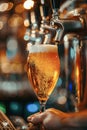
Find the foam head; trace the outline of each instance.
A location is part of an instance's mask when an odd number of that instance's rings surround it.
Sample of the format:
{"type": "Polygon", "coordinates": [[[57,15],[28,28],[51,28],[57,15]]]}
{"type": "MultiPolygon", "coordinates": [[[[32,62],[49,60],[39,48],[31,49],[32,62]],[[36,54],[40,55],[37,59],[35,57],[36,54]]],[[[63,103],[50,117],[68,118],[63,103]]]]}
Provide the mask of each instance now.
{"type": "Polygon", "coordinates": [[[29,53],[33,53],[42,52],[56,52],[57,50],[57,45],[34,45],[30,46],[28,50],[29,50],[29,53]]]}

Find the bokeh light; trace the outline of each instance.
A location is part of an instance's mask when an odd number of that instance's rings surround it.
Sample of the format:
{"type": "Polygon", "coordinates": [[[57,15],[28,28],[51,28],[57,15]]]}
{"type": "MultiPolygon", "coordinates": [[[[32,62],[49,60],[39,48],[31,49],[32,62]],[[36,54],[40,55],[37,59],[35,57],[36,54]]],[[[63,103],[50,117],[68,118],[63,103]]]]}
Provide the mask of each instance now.
{"type": "Polygon", "coordinates": [[[31,9],[34,5],[34,1],[32,0],[26,0],[24,3],[24,8],[27,9],[31,9]]]}

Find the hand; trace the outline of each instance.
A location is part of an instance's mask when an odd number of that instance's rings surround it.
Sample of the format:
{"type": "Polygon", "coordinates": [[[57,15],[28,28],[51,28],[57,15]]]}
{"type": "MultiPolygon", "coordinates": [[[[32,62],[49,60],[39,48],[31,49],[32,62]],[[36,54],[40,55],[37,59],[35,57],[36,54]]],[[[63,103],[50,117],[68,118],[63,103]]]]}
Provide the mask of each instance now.
{"type": "Polygon", "coordinates": [[[57,129],[62,127],[62,121],[66,116],[67,118],[67,114],[58,110],[51,108],[49,109],[48,109],[44,112],[35,114],[27,118],[29,122],[30,124],[30,122],[36,125],[41,124],[44,126],[45,130],[57,130],[57,129]]]}

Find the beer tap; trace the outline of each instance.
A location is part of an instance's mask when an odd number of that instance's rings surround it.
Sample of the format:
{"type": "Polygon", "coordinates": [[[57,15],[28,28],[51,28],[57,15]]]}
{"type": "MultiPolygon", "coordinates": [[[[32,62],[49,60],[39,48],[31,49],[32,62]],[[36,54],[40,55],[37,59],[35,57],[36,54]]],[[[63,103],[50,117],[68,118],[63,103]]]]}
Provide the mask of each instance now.
{"type": "Polygon", "coordinates": [[[47,13],[46,15],[47,11],[46,13],[46,7],[45,0],[41,0],[40,8],[41,22],[40,29],[39,33],[43,35],[43,44],[49,44],[51,41],[51,37],[52,37],[50,32],[49,29],[45,29],[49,27],[49,22],[47,18],[47,13]]]}
{"type": "Polygon", "coordinates": [[[46,9],[45,0],[41,0],[40,3],[41,1],[40,8],[40,14],[42,19],[42,23],[46,23],[46,9]]]}
{"type": "Polygon", "coordinates": [[[45,10],[44,9],[46,8],[44,7],[45,5],[44,4],[45,4],[45,0],[43,5],[43,0],[41,2],[42,5],[40,6],[40,13],[41,13],[42,21],[41,21],[40,31],[41,31],[41,33],[44,33],[44,40],[43,40],[43,44],[48,44],[50,43],[53,44],[54,41],[53,39],[56,34],[56,30],[57,28],[52,25],[52,24],[50,24],[50,21],[48,21],[46,20],[46,14],[45,14],[45,10]],[[44,8],[44,9],[43,8],[44,8]]]}
{"type": "Polygon", "coordinates": [[[36,14],[34,9],[33,8],[30,12],[31,26],[31,33],[29,37],[29,42],[32,44],[41,44],[42,42],[42,37],[39,33],[39,31],[38,22],[36,18],[36,14]]]}
{"type": "Polygon", "coordinates": [[[43,26],[46,24],[47,24],[46,15],[45,10],[46,12],[44,5],[44,0],[41,0],[40,11],[41,19],[42,17],[40,28],[39,27],[37,23],[38,23],[36,19],[36,12],[34,7],[30,12],[31,26],[31,34],[29,38],[29,42],[33,44],[43,44],[41,43],[45,44],[46,40],[49,42],[50,42],[50,34],[47,35],[47,34],[44,30],[43,26]]]}
{"type": "MultiPolygon", "coordinates": [[[[57,10],[55,6],[53,5],[58,5],[56,4],[51,4],[54,6],[52,6],[53,10],[52,8],[53,12],[53,16],[51,20],[51,24],[55,26],[54,27],[56,26],[57,30],[56,37],[55,36],[55,41],[56,41],[60,42],[65,34],[71,32],[80,32],[80,29],[82,31],[86,31],[87,25],[86,18],[87,20],[87,16],[86,13],[83,17],[83,15],[80,15],[75,17],[63,19],[64,18],[61,19],[59,15],[59,14],[58,10],[55,14],[56,9],[57,10]]],[[[51,3],[56,3],[56,0],[51,0],[51,3]]]]}
{"type": "MultiPolygon", "coordinates": [[[[54,21],[55,19],[55,21],[58,20],[58,16],[59,14],[58,13],[60,12],[58,12],[60,5],[61,0],[56,1],[58,0],[50,0],[52,10],[53,14],[52,12],[52,17],[50,21],[50,26],[51,26],[55,29],[56,29],[54,40],[56,43],[56,41],[59,42],[61,41],[63,34],[64,30],[64,26],[63,26],[62,22],[58,21],[60,22],[56,25],[54,21]]],[[[58,44],[58,43],[57,42],[57,44],[58,44]]]]}
{"type": "Polygon", "coordinates": [[[44,37],[43,44],[50,44],[48,43],[54,44],[55,40],[54,42],[54,36],[55,38],[57,28],[55,27],[51,24],[49,23],[51,22],[46,19],[46,15],[45,12],[46,14],[45,9],[45,1],[43,0],[41,0],[40,11],[42,19],[40,29],[40,33],[44,34],[44,37]]]}

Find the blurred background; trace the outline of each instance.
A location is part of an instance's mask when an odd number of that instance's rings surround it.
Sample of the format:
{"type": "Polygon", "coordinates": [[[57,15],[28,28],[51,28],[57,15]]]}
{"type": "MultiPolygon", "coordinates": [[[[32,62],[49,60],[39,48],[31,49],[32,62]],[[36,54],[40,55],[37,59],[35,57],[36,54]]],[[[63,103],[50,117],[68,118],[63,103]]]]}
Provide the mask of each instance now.
{"type": "MultiPolygon", "coordinates": [[[[34,113],[39,111],[39,105],[38,100],[35,95],[28,80],[26,70],[26,64],[28,53],[27,47],[32,44],[41,44],[45,38],[44,42],[56,42],[53,39],[55,34],[53,30],[57,30],[59,26],[58,22],[56,26],[57,28],[53,27],[49,29],[50,28],[43,27],[44,23],[49,26],[51,22],[51,19],[55,19],[59,14],[61,20],[59,22],[64,21],[65,30],[61,41],[64,44],[59,45],[60,52],[61,68],[61,73],[54,91],[53,92],[47,103],[47,108],[54,107],[63,111],[75,111],[76,100],[74,96],[72,96],[76,94],[75,83],[77,82],[77,85],[79,85],[78,72],[77,68],[77,81],[75,82],[75,77],[73,77],[74,62],[75,60],[74,58],[77,54],[74,49],[73,44],[79,44],[80,46],[84,45],[81,50],[81,53],[78,55],[83,55],[85,61],[78,64],[85,67],[80,68],[83,72],[80,80],[82,85],[81,90],[81,98],[82,100],[84,88],[87,84],[85,83],[86,79],[86,65],[87,67],[86,60],[87,54],[83,54],[87,51],[87,40],[86,31],[87,29],[84,23],[87,25],[86,19],[87,11],[87,1],[85,0],[29,0],[0,0],[0,108],[6,115],[12,119],[11,116],[17,116],[22,117],[26,122],[28,116],[34,113]],[[75,23],[70,21],[66,25],[65,19],[72,20],[77,21],[75,23]],[[67,50],[67,43],[66,44],[67,38],[70,43],[67,50]],[[68,50],[68,65],[67,62],[67,52],[68,50]],[[37,32],[41,32],[39,31],[43,32],[37,35],[37,32]],[[51,38],[48,34],[52,34],[51,38]],[[79,18],[81,20],[75,20],[79,18]],[[79,30],[80,27],[80,32],[79,30]]],[[[80,61],[81,59],[83,57],[80,57],[80,61]]]]}

